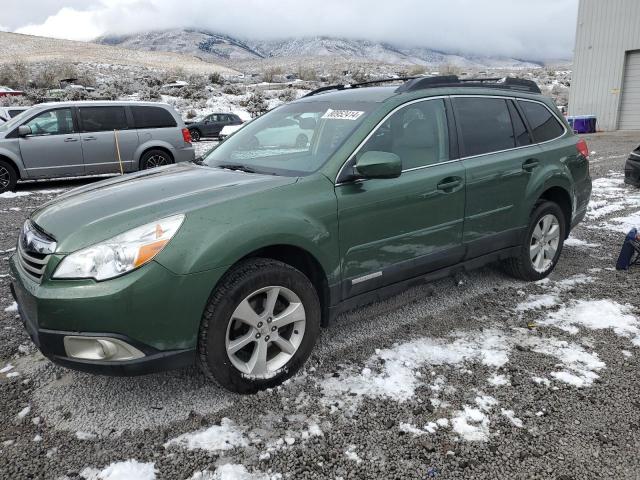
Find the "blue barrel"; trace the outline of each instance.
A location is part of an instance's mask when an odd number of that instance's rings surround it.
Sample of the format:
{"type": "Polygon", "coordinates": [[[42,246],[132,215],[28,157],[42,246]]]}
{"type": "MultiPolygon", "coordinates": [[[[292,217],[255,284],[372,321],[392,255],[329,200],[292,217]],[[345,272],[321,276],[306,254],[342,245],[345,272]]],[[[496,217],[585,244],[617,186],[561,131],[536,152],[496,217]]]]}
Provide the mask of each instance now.
{"type": "Polygon", "coordinates": [[[567,117],[567,121],[574,131],[576,133],[596,133],[596,127],[597,119],[595,115],[580,115],[578,116],[571,116],[567,117]]]}

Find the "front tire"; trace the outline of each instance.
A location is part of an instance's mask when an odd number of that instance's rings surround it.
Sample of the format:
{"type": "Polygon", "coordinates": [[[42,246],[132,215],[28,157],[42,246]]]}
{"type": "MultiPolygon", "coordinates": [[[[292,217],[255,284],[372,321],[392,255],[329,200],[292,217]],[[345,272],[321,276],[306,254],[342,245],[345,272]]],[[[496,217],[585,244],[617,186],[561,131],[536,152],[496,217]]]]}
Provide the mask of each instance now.
{"type": "Polygon", "coordinates": [[[10,191],[15,189],[18,178],[16,171],[13,166],[4,160],[0,160],[0,194],[5,192],[10,191]]]}
{"type": "Polygon", "coordinates": [[[506,260],[504,265],[507,272],[516,278],[529,281],[535,281],[547,277],[554,269],[560,256],[566,236],[566,221],[562,209],[555,203],[547,201],[538,204],[532,213],[530,223],[522,246],[519,253],[516,257],[506,260]]]}
{"type": "Polygon", "coordinates": [[[321,310],[317,293],[313,285],[303,273],[285,263],[269,259],[254,258],[244,261],[227,273],[213,293],[205,310],[200,328],[198,344],[198,363],[205,374],[229,390],[239,393],[251,393],[278,385],[295,374],[308,358],[314,346],[319,333],[321,310]]]}

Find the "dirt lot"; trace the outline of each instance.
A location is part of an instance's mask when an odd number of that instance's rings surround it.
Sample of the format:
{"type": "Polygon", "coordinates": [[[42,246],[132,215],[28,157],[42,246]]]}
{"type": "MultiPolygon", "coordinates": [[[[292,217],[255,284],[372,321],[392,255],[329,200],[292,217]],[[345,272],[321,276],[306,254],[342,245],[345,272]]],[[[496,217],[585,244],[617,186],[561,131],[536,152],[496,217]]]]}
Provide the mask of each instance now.
{"type": "Polygon", "coordinates": [[[10,479],[36,478],[245,479],[290,478],[525,478],[529,479],[638,478],[640,439],[640,351],[639,270],[619,274],[613,268],[624,233],[632,224],[640,225],[640,192],[622,184],[622,166],[629,151],[640,143],[640,134],[588,136],[595,191],[587,220],[572,233],[557,268],[548,280],[531,284],[514,281],[494,266],[418,288],[384,302],[345,315],[324,332],[305,370],[282,387],[253,396],[234,396],[207,382],[195,368],[136,378],[105,378],[69,371],[51,364],[34,349],[21,324],[10,296],[7,261],[22,223],[33,208],[64,190],[88,180],[22,185],[14,197],[0,196],[0,412],[0,477],[10,479]]]}

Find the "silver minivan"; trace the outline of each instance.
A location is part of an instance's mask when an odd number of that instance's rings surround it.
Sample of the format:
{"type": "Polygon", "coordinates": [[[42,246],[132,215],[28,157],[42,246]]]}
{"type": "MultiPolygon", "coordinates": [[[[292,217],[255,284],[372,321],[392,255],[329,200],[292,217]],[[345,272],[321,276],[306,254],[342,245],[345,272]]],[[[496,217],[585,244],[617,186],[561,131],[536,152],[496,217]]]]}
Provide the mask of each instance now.
{"type": "Polygon", "coordinates": [[[0,126],[0,193],[14,188],[18,180],[24,180],[89,175],[125,173],[174,163],[195,160],[195,154],[189,131],[176,111],[168,104],[148,102],[80,101],[38,104],[0,126]]]}

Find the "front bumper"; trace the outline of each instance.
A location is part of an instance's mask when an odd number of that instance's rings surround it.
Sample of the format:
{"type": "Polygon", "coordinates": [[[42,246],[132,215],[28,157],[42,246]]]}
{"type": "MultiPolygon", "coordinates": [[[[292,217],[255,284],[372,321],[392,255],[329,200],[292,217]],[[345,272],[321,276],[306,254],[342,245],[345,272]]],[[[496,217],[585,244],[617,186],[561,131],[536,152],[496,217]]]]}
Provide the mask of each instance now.
{"type": "Polygon", "coordinates": [[[27,331],[39,350],[49,359],[68,368],[109,375],[137,375],[186,366],[194,363],[197,337],[201,317],[211,290],[217,281],[218,272],[212,271],[189,275],[176,275],[154,261],[125,276],[102,282],[87,280],[63,281],[43,280],[42,284],[36,283],[22,268],[14,255],[10,260],[12,281],[11,290],[18,305],[19,313],[27,331]],[[83,336],[116,338],[140,350],[145,356],[135,360],[109,361],[70,358],[65,351],[64,340],[65,336],[83,336]]]}
{"type": "Polygon", "coordinates": [[[633,154],[631,154],[627,160],[625,166],[624,170],[625,174],[625,183],[633,186],[640,187],[640,157],[633,154]]]}

